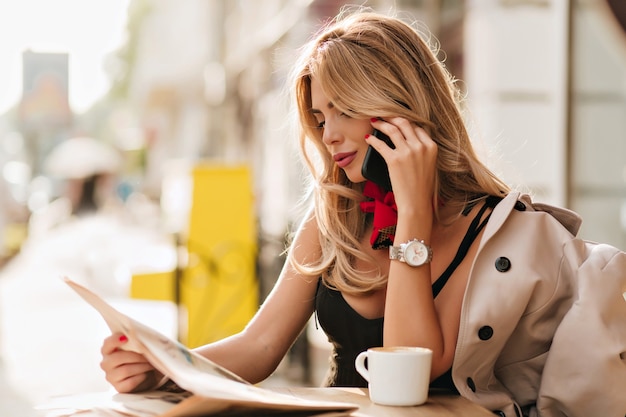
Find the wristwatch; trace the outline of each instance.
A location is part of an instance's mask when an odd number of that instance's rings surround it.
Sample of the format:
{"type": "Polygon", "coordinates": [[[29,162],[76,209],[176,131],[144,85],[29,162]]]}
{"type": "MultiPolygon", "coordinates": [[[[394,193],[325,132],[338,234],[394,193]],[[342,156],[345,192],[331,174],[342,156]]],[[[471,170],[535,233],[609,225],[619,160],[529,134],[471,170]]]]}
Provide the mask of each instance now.
{"type": "Polygon", "coordinates": [[[389,246],[389,258],[392,260],[398,260],[405,263],[410,266],[415,267],[423,265],[430,262],[432,259],[432,249],[422,240],[414,239],[405,243],[404,243],[399,246],[389,246]]]}

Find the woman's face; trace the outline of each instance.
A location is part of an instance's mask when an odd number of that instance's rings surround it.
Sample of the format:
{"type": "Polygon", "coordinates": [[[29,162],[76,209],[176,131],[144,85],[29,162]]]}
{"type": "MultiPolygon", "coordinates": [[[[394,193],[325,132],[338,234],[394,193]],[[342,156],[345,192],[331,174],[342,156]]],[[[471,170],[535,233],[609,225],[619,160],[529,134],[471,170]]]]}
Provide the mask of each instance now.
{"type": "Polygon", "coordinates": [[[365,136],[372,133],[373,129],[369,119],[354,119],[335,109],[330,99],[325,95],[316,79],[311,78],[311,92],[312,112],[316,118],[320,129],[322,129],[322,140],[337,165],[344,170],[350,181],[357,183],[366,181],[361,173],[361,169],[368,147],[365,141],[365,136]]]}

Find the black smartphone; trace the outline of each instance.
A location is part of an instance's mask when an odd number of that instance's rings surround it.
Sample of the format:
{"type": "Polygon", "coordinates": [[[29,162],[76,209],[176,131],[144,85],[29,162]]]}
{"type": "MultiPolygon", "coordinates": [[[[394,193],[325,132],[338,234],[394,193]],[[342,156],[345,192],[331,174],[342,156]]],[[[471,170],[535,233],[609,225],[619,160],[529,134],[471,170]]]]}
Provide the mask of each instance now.
{"type": "MultiPolygon", "coordinates": [[[[383,157],[371,146],[369,146],[365,156],[364,162],[362,166],[362,175],[367,179],[377,184],[386,190],[391,192],[392,188],[387,165],[383,157]]],[[[387,145],[393,149],[396,149],[390,138],[385,134],[375,129],[372,134],[372,135],[384,141],[387,145]]]]}

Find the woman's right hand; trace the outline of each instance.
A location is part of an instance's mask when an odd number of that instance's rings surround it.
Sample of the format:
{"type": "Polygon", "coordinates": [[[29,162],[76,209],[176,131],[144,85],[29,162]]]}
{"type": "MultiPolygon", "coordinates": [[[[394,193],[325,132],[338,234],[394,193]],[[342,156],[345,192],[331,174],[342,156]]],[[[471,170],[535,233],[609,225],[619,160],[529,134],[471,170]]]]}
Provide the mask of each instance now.
{"type": "Polygon", "coordinates": [[[128,339],[123,333],[115,333],[105,339],[101,348],[102,360],[100,364],[106,375],[106,380],[120,393],[138,392],[154,388],[163,376],[147,360],[144,356],[138,353],[123,350],[124,345],[128,343],[128,339]]]}

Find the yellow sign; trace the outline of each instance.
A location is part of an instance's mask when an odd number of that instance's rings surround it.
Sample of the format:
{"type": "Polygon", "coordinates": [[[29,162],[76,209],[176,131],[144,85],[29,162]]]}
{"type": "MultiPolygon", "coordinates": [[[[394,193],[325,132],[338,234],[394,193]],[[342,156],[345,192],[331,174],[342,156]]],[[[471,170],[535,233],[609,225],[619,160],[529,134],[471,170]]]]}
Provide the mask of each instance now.
{"type": "MultiPolygon", "coordinates": [[[[256,221],[250,171],[247,166],[217,166],[206,164],[193,168],[193,193],[187,242],[188,262],[181,275],[180,288],[180,301],[187,312],[187,336],[180,341],[192,348],[229,336],[242,330],[259,307],[258,281],[256,275],[256,258],[257,248],[256,221]]],[[[133,276],[131,297],[142,298],[173,300],[175,296],[174,273],[164,274],[149,274],[133,276]]]]}

